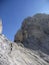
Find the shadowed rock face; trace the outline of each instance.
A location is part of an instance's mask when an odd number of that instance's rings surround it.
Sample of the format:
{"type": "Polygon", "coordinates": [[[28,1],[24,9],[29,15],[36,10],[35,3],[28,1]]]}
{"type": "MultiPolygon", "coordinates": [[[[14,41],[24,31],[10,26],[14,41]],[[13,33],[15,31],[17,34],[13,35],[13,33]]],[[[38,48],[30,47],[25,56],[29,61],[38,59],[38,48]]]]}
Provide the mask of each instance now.
{"type": "Polygon", "coordinates": [[[24,20],[22,24],[21,28],[16,34],[14,40],[14,42],[22,42],[23,45],[27,48],[29,48],[33,50],[37,50],[38,51],[39,50],[49,55],[49,15],[45,14],[37,14],[32,17],[29,17],[25,19],[24,20]]]}

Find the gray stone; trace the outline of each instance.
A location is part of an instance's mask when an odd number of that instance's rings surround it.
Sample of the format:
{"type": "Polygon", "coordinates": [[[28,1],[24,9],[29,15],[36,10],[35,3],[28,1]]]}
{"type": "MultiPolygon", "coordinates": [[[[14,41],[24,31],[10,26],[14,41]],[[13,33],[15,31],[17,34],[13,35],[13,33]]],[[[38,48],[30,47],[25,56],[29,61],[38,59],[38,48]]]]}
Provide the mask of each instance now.
{"type": "MultiPolygon", "coordinates": [[[[36,14],[36,15],[34,15],[33,17],[28,17],[28,18],[24,19],[24,21],[22,22],[22,25],[20,31],[21,31],[21,35],[19,31],[15,34],[15,39],[14,39],[14,42],[16,42],[19,41],[19,43],[22,43],[24,47],[28,48],[28,49],[31,49],[32,51],[35,51],[35,53],[37,52],[37,54],[39,54],[44,60],[46,57],[45,55],[48,55],[49,56],[49,15],[48,14],[36,14]],[[20,39],[21,37],[20,36],[22,36],[22,39],[20,39]],[[19,34],[17,35],[17,34],[19,34]],[[20,35],[18,36],[18,35],[20,35]],[[22,40],[20,41],[20,40],[22,40]],[[20,37],[20,38],[19,37],[20,37]],[[43,53],[43,54],[42,54],[43,53]]],[[[49,60],[48,59],[46,59],[47,62],[49,62],[49,60]]]]}
{"type": "Polygon", "coordinates": [[[46,57],[45,60],[43,59],[38,55],[34,53],[35,52],[28,49],[24,48],[26,47],[21,47],[21,46],[16,44],[16,43],[9,41],[4,35],[0,35],[0,65],[49,65],[49,62],[47,61],[46,60],[49,56],[46,57]]]}

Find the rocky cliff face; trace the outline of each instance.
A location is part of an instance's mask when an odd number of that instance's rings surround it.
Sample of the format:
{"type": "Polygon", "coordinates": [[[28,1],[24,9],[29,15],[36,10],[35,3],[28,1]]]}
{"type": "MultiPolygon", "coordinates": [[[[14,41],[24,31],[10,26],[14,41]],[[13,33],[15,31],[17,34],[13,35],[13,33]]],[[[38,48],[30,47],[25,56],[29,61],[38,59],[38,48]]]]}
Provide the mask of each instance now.
{"type": "Polygon", "coordinates": [[[14,41],[17,42],[22,42],[22,44],[26,47],[37,50],[42,47],[48,50],[49,50],[49,15],[43,14],[37,14],[32,17],[30,17],[26,18],[22,24],[22,26],[20,30],[16,33],[14,41]],[[35,47],[36,45],[36,49],[35,47]]]}
{"type": "Polygon", "coordinates": [[[46,60],[47,59],[43,57],[45,57],[45,54],[49,56],[49,15],[45,14],[37,14],[32,17],[29,17],[25,19],[24,20],[22,24],[21,28],[16,34],[14,40],[15,42],[20,43],[21,42],[24,46],[25,47],[31,49],[33,50],[31,51],[35,50],[34,51],[38,53],[38,54],[48,62],[49,62],[49,60],[46,60]],[[43,54],[42,55],[42,53],[43,53],[43,54]]]}
{"type": "MultiPolygon", "coordinates": [[[[10,41],[3,35],[0,35],[0,65],[49,65],[49,62],[48,62],[40,57],[40,56],[34,53],[34,51],[32,51],[23,47],[17,45],[17,44],[10,41]]],[[[47,60],[49,56],[45,55],[47,56],[47,60]]]]}
{"type": "Polygon", "coordinates": [[[22,22],[22,27],[21,28],[17,33],[15,36],[15,40],[14,41],[16,42],[12,42],[7,39],[3,34],[0,34],[0,65],[49,65],[49,21],[48,23],[49,19],[49,15],[41,14],[37,14],[39,15],[36,15],[32,17],[30,17],[24,20],[23,24],[22,22]]]}

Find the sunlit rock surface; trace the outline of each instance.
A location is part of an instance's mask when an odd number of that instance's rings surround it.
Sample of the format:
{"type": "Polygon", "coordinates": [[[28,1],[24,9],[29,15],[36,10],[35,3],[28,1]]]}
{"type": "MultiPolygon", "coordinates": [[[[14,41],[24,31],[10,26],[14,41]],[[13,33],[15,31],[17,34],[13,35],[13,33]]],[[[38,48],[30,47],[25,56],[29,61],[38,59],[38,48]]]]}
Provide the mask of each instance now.
{"type": "MultiPolygon", "coordinates": [[[[41,57],[33,51],[30,50],[20,46],[21,45],[17,45],[17,44],[10,41],[3,35],[0,35],[0,65],[49,65],[49,63],[45,60],[41,58],[43,57],[41,57]]],[[[48,55],[47,58],[49,57],[48,55]]]]}

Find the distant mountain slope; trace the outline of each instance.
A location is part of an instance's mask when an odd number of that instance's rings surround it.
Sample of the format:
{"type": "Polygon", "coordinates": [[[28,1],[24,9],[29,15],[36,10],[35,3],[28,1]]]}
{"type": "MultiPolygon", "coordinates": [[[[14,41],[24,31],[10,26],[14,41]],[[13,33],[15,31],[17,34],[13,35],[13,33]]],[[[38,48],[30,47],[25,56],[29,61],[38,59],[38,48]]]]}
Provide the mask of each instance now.
{"type": "MultiPolygon", "coordinates": [[[[14,41],[15,42],[19,43],[17,44],[22,43],[24,46],[24,47],[34,50],[36,52],[43,58],[48,62],[49,62],[49,59],[48,61],[49,57],[47,60],[45,57],[45,55],[49,56],[49,15],[47,14],[37,14],[32,17],[29,17],[25,19],[24,20],[20,29],[21,30],[17,30],[19,31],[15,34],[14,41]],[[43,53],[43,54],[42,55],[42,53],[43,53]]],[[[20,45],[21,45],[22,44],[20,44],[20,45]]]]}
{"type": "MultiPolygon", "coordinates": [[[[32,51],[23,47],[17,45],[17,44],[10,41],[3,35],[1,33],[0,38],[0,65],[49,65],[49,63],[36,54],[35,55],[34,51],[32,51]]],[[[48,55],[48,57],[49,57],[49,56],[48,55]]]]}

